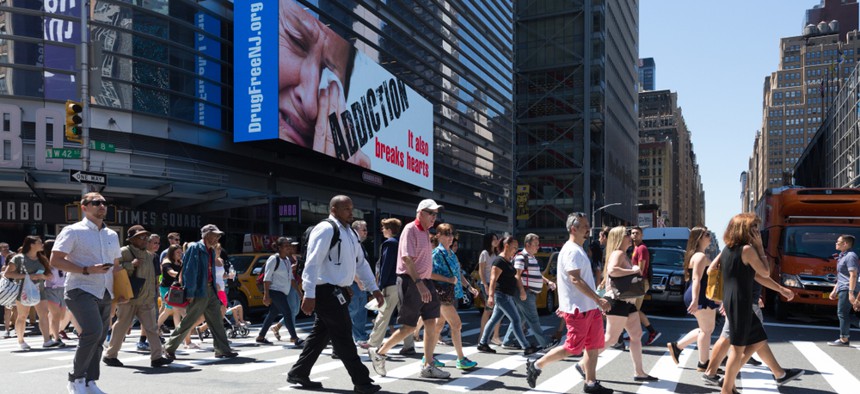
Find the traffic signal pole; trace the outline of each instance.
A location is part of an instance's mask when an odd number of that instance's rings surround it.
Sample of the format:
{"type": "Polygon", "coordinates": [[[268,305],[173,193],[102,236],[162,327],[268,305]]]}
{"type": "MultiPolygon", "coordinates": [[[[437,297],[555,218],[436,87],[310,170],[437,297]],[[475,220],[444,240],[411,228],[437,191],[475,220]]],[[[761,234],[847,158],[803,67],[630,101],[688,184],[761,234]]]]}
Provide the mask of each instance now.
{"type": "MultiPolygon", "coordinates": [[[[88,171],[90,162],[89,136],[90,122],[91,116],[90,112],[89,81],[89,47],[88,43],[89,39],[88,23],[90,8],[90,0],[83,0],[81,7],[81,67],[80,71],[81,91],[81,102],[83,109],[83,113],[82,134],[81,132],[82,142],[81,156],[82,164],[81,166],[83,171],[88,171]]],[[[82,195],[94,190],[93,186],[84,182],[82,185],[82,195]]]]}

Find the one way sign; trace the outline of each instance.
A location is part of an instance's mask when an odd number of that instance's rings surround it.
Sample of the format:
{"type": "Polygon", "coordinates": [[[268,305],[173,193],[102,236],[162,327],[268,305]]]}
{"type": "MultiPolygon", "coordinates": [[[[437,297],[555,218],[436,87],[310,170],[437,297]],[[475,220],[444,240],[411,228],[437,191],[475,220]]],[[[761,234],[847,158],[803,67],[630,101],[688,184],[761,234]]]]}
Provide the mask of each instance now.
{"type": "Polygon", "coordinates": [[[70,181],[75,181],[80,183],[84,183],[102,185],[106,185],[107,179],[107,175],[103,173],[88,172],[77,170],[69,170],[70,181]]]}

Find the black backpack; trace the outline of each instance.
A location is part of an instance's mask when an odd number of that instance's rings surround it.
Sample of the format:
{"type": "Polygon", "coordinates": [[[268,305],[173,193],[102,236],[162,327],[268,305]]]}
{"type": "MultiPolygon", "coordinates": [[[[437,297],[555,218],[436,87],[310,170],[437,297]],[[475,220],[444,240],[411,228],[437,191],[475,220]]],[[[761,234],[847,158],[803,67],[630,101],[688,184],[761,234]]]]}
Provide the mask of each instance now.
{"type": "MultiPolygon", "coordinates": [[[[340,247],[340,231],[338,225],[331,218],[327,218],[319,222],[321,223],[325,222],[332,226],[334,232],[330,244],[329,251],[336,246],[340,247]]],[[[301,240],[301,254],[302,258],[306,261],[307,257],[307,251],[309,240],[310,235],[313,229],[319,224],[318,224],[308,227],[303,234],[301,240]]]]}

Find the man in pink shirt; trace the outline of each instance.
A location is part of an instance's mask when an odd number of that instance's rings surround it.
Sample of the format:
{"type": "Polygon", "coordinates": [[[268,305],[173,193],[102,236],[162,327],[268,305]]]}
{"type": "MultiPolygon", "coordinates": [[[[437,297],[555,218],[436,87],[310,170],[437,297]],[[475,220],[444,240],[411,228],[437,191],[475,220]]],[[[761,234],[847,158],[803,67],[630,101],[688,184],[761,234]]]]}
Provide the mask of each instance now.
{"type": "Polygon", "coordinates": [[[415,331],[419,317],[423,318],[424,326],[424,355],[421,377],[427,378],[446,379],[450,377],[450,373],[438,369],[434,364],[433,354],[437,339],[436,320],[440,315],[440,303],[433,283],[430,279],[432,271],[432,247],[429,237],[429,229],[435,222],[439,210],[443,207],[429,198],[420,202],[417,208],[415,221],[409,223],[404,227],[399,241],[398,260],[396,271],[398,291],[401,304],[398,321],[402,326],[378,349],[369,348],[368,351],[374,370],[382,376],[386,375],[385,365],[386,355],[391,348],[415,331]]]}

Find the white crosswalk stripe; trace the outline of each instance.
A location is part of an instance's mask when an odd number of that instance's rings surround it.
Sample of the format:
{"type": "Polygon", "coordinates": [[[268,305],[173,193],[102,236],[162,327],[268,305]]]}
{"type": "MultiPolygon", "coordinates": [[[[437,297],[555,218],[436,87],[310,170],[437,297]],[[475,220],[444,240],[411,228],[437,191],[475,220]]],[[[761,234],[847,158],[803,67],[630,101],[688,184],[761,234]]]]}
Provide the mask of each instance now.
{"type": "MultiPolygon", "coordinates": [[[[555,375],[538,385],[526,394],[551,393],[564,393],[568,392],[574,387],[583,381],[583,379],[576,369],[576,365],[574,364],[562,372],[555,375]]],[[[623,352],[613,349],[608,349],[599,356],[596,367],[598,371],[611,362],[623,352]]]]}
{"type": "MultiPolygon", "coordinates": [[[[687,370],[686,366],[693,352],[689,351],[682,352],[679,358],[679,363],[677,367],[668,352],[663,355],[649,372],[649,375],[659,378],[660,380],[656,382],[651,382],[641,387],[637,392],[642,394],[659,393],[668,391],[674,392],[683,374],[687,370]]],[[[691,372],[697,372],[694,367],[691,372]]]]}
{"type": "Polygon", "coordinates": [[[522,356],[519,355],[507,357],[488,366],[480,368],[464,377],[456,379],[438,388],[438,389],[445,390],[463,392],[467,392],[476,388],[496,378],[520,367],[525,364],[527,359],[522,356]]]}
{"type": "Polygon", "coordinates": [[[807,358],[826,380],[837,393],[845,393],[856,392],[860,386],[860,381],[839,363],[829,356],[816,344],[811,342],[795,341],[790,341],[800,352],[803,356],[807,358]]]}

